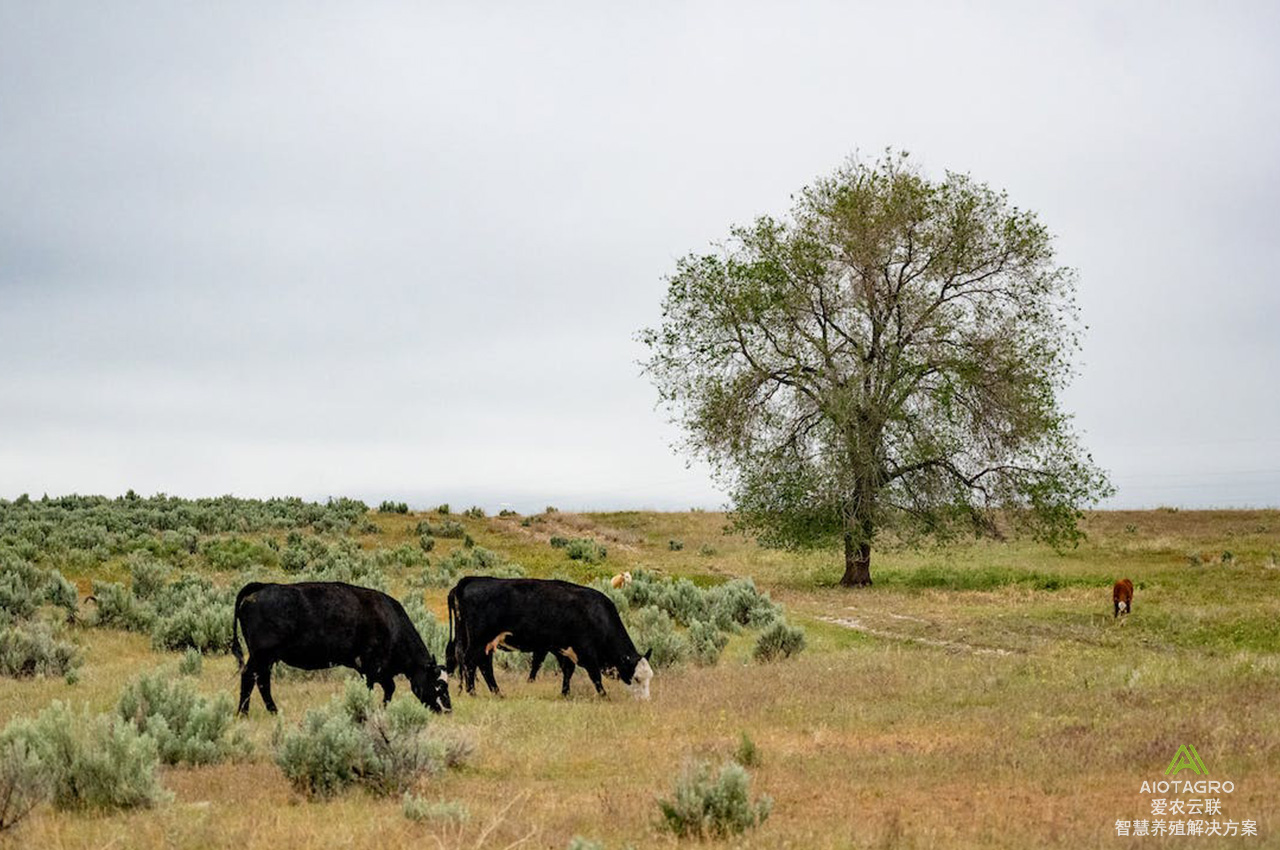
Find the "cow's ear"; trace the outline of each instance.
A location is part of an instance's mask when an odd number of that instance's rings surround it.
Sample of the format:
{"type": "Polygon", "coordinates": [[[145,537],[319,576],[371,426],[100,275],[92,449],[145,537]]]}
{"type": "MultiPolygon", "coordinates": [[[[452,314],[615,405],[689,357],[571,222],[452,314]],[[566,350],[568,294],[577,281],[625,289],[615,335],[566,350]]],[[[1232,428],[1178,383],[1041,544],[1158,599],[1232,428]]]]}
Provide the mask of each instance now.
{"type": "Polygon", "coordinates": [[[646,652],[643,657],[645,660],[649,660],[652,652],[652,648],[651,648],[646,651],[646,652]]]}

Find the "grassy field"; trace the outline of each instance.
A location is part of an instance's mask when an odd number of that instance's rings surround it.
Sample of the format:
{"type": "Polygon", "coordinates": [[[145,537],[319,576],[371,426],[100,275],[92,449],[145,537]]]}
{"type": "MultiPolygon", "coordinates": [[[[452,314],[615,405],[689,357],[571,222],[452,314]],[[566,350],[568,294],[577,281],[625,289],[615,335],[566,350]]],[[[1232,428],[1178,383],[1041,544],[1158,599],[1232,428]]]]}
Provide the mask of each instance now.
{"type": "MultiPolygon", "coordinates": [[[[1026,542],[981,542],[932,551],[876,553],[872,589],[839,589],[837,556],[766,551],[744,538],[723,536],[724,516],[713,513],[547,513],[525,526],[518,517],[460,518],[476,542],[524,565],[531,575],[589,579],[640,566],[710,585],[734,576],[753,576],[807,632],[808,648],[796,658],[765,665],[750,661],[750,637],[735,638],[716,667],[659,672],[650,703],[635,703],[617,682],[601,701],[581,674],[568,701],[558,697],[558,676],[527,685],[515,672],[498,672],[507,698],[454,696],[454,714],[436,722],[473,729],[480,747],[470,767],[421,784],[424,799],[464,802],[471,816],[463,825],[407,821],[398,801],[355,792],[329,802],[309,803],[293,793],[270,757],[276,724],[256,699],[244,727],[255,746],[249,761],[211,767],[162,769],[175,801],[155,809],[108,815],[66,814],[44,805],[3,841],[38,848],[205,848],[566,847],[575,834],[615,848],[682,844],[658,827],[657,797],[669,794],[675,776],[690,759],[727,760],[745,731],[761,751],[751,790],[774,798],[773,814],[764,825],[726,843],[733,846],[813,848],[982,847],[1280,846],[1280,511],[1092,513],[1086,543],[1064,555],[1026,542]],[[1141,782],[1159,780],[1182,744],[1194,745],[1213,779],[1232,781],[1233,793],[1221,795],[1221,820],[1256,820],[1258,838],[1117,837],[1115,821],[1151,820],[1151,797],[1192,799],[1202,794],[1140,794],[1141,782]],[[608,558],[596,567],[572,561],[547,543],[552,535],[595,537],[608,545],[608,558]],[[1135,612],[1123,622],[1111,617],[1110,585],[1123,576],[1135,582],[1135,612]]],[[[0,724],[62,698],[109,711],[130,676],[178,661],[137,634],[87,629],[74,632],[87,657],[77,685],[51,679],[0,680],[0,724]]],[[[340,678],[277,682],[274,694],[287,724],[343,689],[340,678]]],[[[357,537],[366,549],[414,542],[418,515],[370,514],[381,530],[357,537]]],[[[211,656],[203,664],[201,691],[233,693],[239,682],[230,656],[211,656]]],[[[91,577],[120,578],[119,563],[67,575],[87,594],[91,577]]],[[[445,591],[427,591],[428,606],[443,618],[445,591]]],[[[434,556],[460,544],[442,540],[434,556]]]]}

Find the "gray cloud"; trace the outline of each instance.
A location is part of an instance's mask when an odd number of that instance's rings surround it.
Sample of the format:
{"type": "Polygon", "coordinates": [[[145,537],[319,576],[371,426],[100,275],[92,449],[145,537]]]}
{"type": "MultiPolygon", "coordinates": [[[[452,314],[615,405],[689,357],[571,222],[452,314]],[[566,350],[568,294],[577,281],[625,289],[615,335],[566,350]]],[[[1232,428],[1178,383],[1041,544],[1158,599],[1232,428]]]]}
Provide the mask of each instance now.
{"type": "Polygon", "coordinates": [[[1277,342],[1280,185],[1280,61],[1274,57],[1280,14],[1271,4],[1076,4],[1054,10],[1017,4],[906,4],[890,10],[838,4],[659,4],[624,11],[588,4],[457,6],[275,4],[0,4],[0,400],[0,494],[73,490],[391,495],[579,506],[719,504],[704,468],[687,469],[636,365],[635,330],[653,321],[674,258],[723,237],[731,224],[786,210],[790,194],[852,153],[906,147],[932,174],[956,169],[1003,188],[1057,232],[1062,260],[1078,268],[1087,335],[1080,376],[1067,397],[1090,446],[1121,487],[1115,504],[1280,504],[1277,342]]]}

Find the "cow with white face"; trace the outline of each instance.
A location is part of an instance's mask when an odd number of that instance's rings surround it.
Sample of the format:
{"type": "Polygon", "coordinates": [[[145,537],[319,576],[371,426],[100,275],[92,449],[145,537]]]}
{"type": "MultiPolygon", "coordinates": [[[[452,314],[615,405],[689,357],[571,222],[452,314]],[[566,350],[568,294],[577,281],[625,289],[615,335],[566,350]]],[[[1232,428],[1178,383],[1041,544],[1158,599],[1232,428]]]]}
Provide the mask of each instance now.
{"type": "Polygon", "coordinates": [[[555,656],[563,675],[562,694],[568,696],[571,677],[577,666],[583,666],[600,696],[605,696],[601,673],[612,668],[638,699],[649,699],[653,673],[648,653],[640,654],[631,640],[611,599],[593,588],[557,580],[510,579],[470,576],[462,578],[449,594],[450,639],[446,654],[447,670],[459,669],[467,693],[474,693],[475,672],[479,669],[491,693],[500,694],[493,672],[493,651],[506,650],[533,652],[536,665],[549,653],[555,656]]]}

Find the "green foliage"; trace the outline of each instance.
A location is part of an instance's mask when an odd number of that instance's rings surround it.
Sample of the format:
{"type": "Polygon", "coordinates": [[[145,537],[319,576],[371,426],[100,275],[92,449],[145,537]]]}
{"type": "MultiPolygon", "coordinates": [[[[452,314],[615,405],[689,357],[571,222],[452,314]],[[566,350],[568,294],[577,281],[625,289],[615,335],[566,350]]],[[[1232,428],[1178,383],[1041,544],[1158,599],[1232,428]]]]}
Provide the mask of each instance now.
{"type": "Polygon", "coordinates": [[[753,651],[753,657],[758,661],[766,662],[789,657],[802,651],[806,645],[803,628],[790,626],[783,619],[777,619],[760,633],[753,651]]]}
{"type": "Polygon", "coordinates": [[[606,850],[604,842],[586,839],[580,836],[574,836],[570,841],[566,850],[606,850]]]}
{"type": "Polygon", "coordinates": [[[229,537],[209,540],[201,548],[201,552],[212,567],[217,570],[230,571],[242,571],[254,568],[274,568],[280,562],[277,553],[269,546],[262,542],[239,537],[229,537]]]}
{"type": "Polygon", "coordinates": [[[761,765],[761,756],[757,746],[747,732],[742,731],[739,742],[732,759],[744,767],[755,767],[761,765]]]}
{"type": "Polygon", "coordinates": [[[441,503],[436,509],[438,514],[446,516],[450,514],[450,505],[447,503],[441,503]]]}
{"type": "Polygon", "coordinates": [[[132,553],[127,560],[128,567],[131,577],[131,588],[133,596],[140,600],[153,599],[170,579],[173,571],[167,564],[157,559],[149,552],[143,550],[132,553]]]}
{"type": "Polygon", "coordinates": [[[24,740],[5,740],[0,746],[0,834],[14,827],[38,805],[50,797],[52,791],[52,783],[50,773],[36,755],[29,743],[24,740]]]}
{"type": "Polygon", "coordinates": [[[407,514],[409,510],[408,506],[405,502],[383,501],[378,508],[378,513],[384,513],[407,514]]]}
{"type": "Polygon", "coordinates": [[[43,569],[16,555],[0,551],[0,624],[30,618],[42,605],[52,605],[64,610],[68,619],[73,619],[78,609],[78,594],[75,587],[56,569],[43,569]]]}
{"type": "Polygon", "coordinates": [[[199,651],[193,648],[187,649],[179,663],[178,670],[181,675],[197,677],[202,673],[202,662],[203,656],[199,651]]]}
{"type": "Polygon", "coordinates": [[[684,544],[682,540],[676,539],[672,539],[668,541],[668,549],[671,551],[678,551],[683,550],[684,544]]]}
{"type": "Polygon", "coordinates": [[[76,713],[61,701],[55,701],[35,719],[20,718],[11,722],[0,735],[0,747],[7,747],[16,742],[46,771],[53,790],[53,802],[59,809],[87,809],[110,810],[148,807],[168,799],[157,777],[158,754],[155,740],[137,731],[133,725],[109,715],[90,715],[86,710],[76,713]]]}
{"type": "Polygon", "coordinates": [[[551,548],[566,548],[569,544],[569,539],[561,536],[552,536],[549,541],[551,548]]]}
{"type": "Polygon", "coordinates": [[[156,743],[160,759],[167,764],[187,763],[195,765],[215,763],[246,754],[249,747],[241,729],[230,733],[234,716],[231,698],[224,692],[211,700],[200,696],[189,681],[172,678],[163,672],[141,676],[126,685],[117,703],[117,712],[122,719],[133,724],[138,731],[152,738],[156,743]]]}
{"type": "MultiPolygon", "coordinates": [[[[1080,332],[1073,271],[1057,264],[1050,232],[1030,213],[1012,206],[1005,195],[956,172],[932,182],[899,154],[874,163],[854,161],[796,194],[791,216],[736,227],[718,253],[684,257],[669,280],[660,326],[641,332],[651,354],[645,366],[693,453],[706,459],[731,492],[734,526],[769,545],[797,548],[845,547],[850,567],[869,566],[870,548],[883,528],[905,543],[966,533],[996,534],[993,511],[1054,546],[1078,541],[1080,507],[1113,491],[1081,446],[1057,400],[1071,377],[1080,332]]],[[[845,575],[849,584],[870,581],[855,568],[845,575]]]]}
{"type": "Polygon", "coordinates": [[[128,588],[119,583],[93,580],[92,587],[96,611],[93,622],[96,626],[130,631],[149,632],[157,619],[153,605],[140,601],[128,588]]]}
{"type": "Polygon", "coordinates": [[[402,798],[402,812],[407,819],[418,822],[425,821],[436,821],[460,824],[466,822],[469,818],[469,812],[466,806],[460,802],[450,801],[431,802],[411,793],[406,791],[402,798]]]}
{"type": "Polygon", "coordinates": [[[683,626],[689,627],[694,621],[707,619],[710,605],[706,594],[699,588],[686,578],[678,578],[673,581],[665,582],[656,597],[655,603],[683,626]]]}
{"type": "Polygon", "coordinates": [[[655,669],[675,666],[687,660],[690,652],[689,642],[677,631],[671,618],[662,610],[654,606],[648,606],[633,613],[631,620],[631,634],[633,641],[641,652],[652,651],[650,662],[655,669]]]}
{"type": "Polygon", "coordinates": [[[698,620],[690,624],[688,631],[688,640],[693,661],[700,666],[714,666],[718,661],[721,653],[728,642],[728,635],[721,631],[713,624],[709,622],[698,620]]]}
{"type": "Polygon", "coordinates": [[[686,768],[677,782],[671,799],[660,799],[658,803],[663,817],[663,826],[680,837],[723,839],[739,834],[765,821],[772,810],[772,799],[765,795],[753,804],[750,799],[750,775],[739,763],[725,763],[716,777],[712,778],[710,766],[705,763],[696,763],[686,768]]]}
{"type": "Polygon", "coordinates": [[[443,660],[448,637],[448,624],[441,623],[426,606],[421,596],[416,594],[400,600],[406,612],[428,649],[436,659],[443,660]]]}
{"type": "Polygon", "coordinates": [[[565,547],[566,553],[570,559],[581,561],[588,564],[597,564],[603,561],[607,555],[607,549],[595,540],[584,538],[577,538],[568,541],[565,547]]]}
{"type": "Polygon", "coordinates": [[[234,597],[234,591],[228,588],[218,589],[206,580],[185,575],[173,584],[166,586],[156,598],[156,610],[160,613],[152,629],[152,644],[156,649],[177,650],[192,648],[203,653],[222,653],[230,651],[234,597]]]}
{"type": "Polygon", "coordinates": [[[463,539],[466,535],[465,527],[459,522],[448,519],[435,523],[424,520],[418,523],[417,530],[420,535],[424,534],[445,539],[463,539]]]}
{"type": "Polygon", "coordinates": [[[464,516],[474,519],[483,519],[486,515],[485,510],[478,506],[473,506],[464,512],[464,516]]]}
{"type": "Polygon", "coordinates": [[[781,616],[781,609],[767,594],[759,591],[751,578],[741,578],[732,580],[707,591],[710,613],[717,626],[725,630],[734,630],[742,625],[756,628],[766,625],[781,616]]]}
{"type": "Polygon", "coordinates": [[[357,695],[357,690],[369,692],[354,682],[326,708],[309,711],[300,726],[282,734],[275,759],[294,789],[312,798],[330,797],[356,784],[380,796],[404,792],[419,779],[465,763],[472,750],[445,735],[432,732],[430,712],[415,701],[399,700],[384,709],[357,695]]]}
{"type": "Polygon", "coordinates": [[[24,678],[36,676],[65,676],[80,666],[83,659],[77,647],[70,643],[56,639],[48,624],[38,621],[16,623],[11,626],[0,628],[0,675],[15,678],[24,678]]]}
{"type": "Polygon", "coordinates": [[[425,553],[430,553],[435,547],[436,541],[434,537],[429,534],[421,534],[419,537],[419,548],[425,553]]]}

